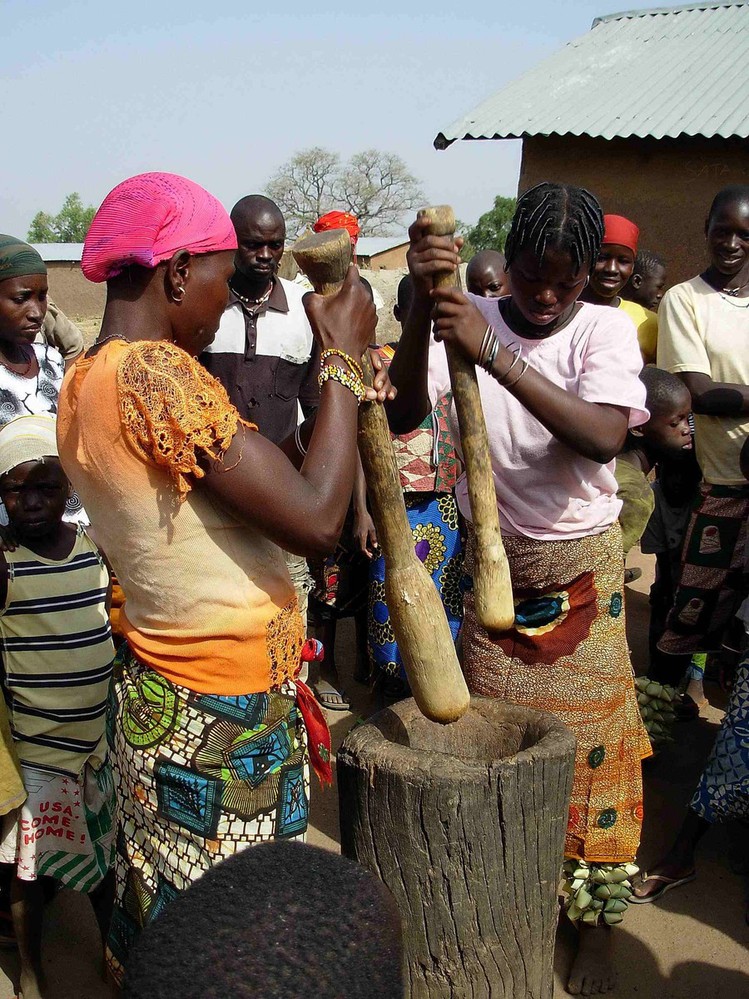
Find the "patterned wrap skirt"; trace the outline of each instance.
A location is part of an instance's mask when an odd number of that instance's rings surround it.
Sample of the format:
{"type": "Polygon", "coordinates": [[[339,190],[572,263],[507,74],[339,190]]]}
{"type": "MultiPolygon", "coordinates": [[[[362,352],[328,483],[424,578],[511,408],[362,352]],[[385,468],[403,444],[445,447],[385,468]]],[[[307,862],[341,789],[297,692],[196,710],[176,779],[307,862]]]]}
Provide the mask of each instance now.
{"type": "Polygon", "coordinates": [[[746,649],[738,668],[725,715],[709,758],[690,806],[699,815],[711,823],[735,819],[749,821],[749,649],[746,649]]]}
{"type": "Polygon", "coordinates": [[[126,957],[138,934],[181,891],[219,861],[251,845],[279,838],[304,838],[307,829],[309,784],[306,729],[296,700],[296,684],[288,681],[275,691],[234,696],[200,694],[171,682],[137,660],[125,644],[116,657],[108,720],[108,735],[118,801],[118,825],[115,860],[116,900],[107,946],[107,959],[114,978],[121,983],[126,957]]]}
{"type": "Polygon", "coordinates": [[[667,620],[667,630],[658,643],[658,648],[665,653],[674,655],[698,652],[718,652],[724,644],[734,647],[733,627],[741,635],[735,616],[747,591],[745,556],[747,541],[747,519],[749,515],[749,487],[732,487],[703,483],[699,501],[690,519],[682,551],[681,573],[672,609],[667,620]]]}
{"type": "MultiPolygon", "coordinates": [[[[643,815],[641,760],[653,753],[639,712],[626,639],[623,591],[623,551],[619,526],[617,522],[603,534],[576,540],[540,541],[518,536],[504,536],[516,607],[514,629],[491,637],[476,621],[472,593],[466,595],[463,631],[464,669],[470,692],[547,711],[557,716],[576,734],[577,746],[565,855],[595,863],[632,862],[638,849],[643,815]]],[[[465,568],[472,570],[475,537],[470,525],[465,568]]]]}
{"type": "MultiPolygon", "coordinates": [[[[427,569],[441,597],[453,639],[457,638],[462,623],[464,590],[463,549],[460,535],[457,503],[453,494],[417,493],[405,493],[406,511],[413,538],[415,552],[427,569]]],[[[406,678],[385,598],[385,557],[381,555],[371,563],[370,572],[368,628],[368,643],[371,662],[375,668],[387,675],[406,678]]]]}

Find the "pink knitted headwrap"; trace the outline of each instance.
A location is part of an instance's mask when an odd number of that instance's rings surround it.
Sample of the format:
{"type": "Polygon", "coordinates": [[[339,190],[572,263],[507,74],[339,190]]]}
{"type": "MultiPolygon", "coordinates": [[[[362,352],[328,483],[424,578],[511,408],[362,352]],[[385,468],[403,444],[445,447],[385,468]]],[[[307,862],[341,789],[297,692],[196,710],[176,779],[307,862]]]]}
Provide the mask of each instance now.
{"type": "Polygon", "coordinates": [[[91,282],[104,282],[116,276],[129,265],[136,264],[150,268],[169,258],[178,250],[185,249],[196,255],[238,248],[236,235],[228,214],[218,200],[197,184],[179,175],[152,171],[126,179],[109,193],[96,213],[85,239],[82,261],[82,272],[91,282]]]}

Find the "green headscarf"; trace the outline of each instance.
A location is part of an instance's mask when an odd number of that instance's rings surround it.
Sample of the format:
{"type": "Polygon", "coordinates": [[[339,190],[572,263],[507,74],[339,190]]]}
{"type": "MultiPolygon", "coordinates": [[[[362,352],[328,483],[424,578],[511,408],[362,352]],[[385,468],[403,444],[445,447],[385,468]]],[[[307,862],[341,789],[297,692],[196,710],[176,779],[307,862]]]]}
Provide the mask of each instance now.
{"type": "Polygon", "coordinates": [[[0,234],[0,281],[12,278],[36,274],[47,274],[47,268],[39,253],[30,245],[10,235],[0,234]]]}

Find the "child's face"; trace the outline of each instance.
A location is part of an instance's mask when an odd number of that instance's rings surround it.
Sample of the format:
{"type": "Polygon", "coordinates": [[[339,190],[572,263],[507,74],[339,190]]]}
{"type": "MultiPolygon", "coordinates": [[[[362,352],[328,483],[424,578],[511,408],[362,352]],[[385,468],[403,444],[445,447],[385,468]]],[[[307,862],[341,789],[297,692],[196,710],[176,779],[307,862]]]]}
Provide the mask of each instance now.
{"type": "Polygon", "coordinates": [[[47,275],[34,275],[8,278],[0,282],[0,340],[14,342],[32,342],[40,330],[47,310],[47,275]]]}
{"type": "Polygon", "coordinates": [[[602,298],[615,298],[633,274],[635,255],[630,248],[617,244],[602,244],[598,258],[591,276],[591,288],[602,298]]]}
{"type": "Polygon", "coordinates": [[[585,286],[589,265],[585,263],[577,269],[569,252],[553,247],[548,247],[540,263],[531,250],[524,248],[519,251],[513,261],[508,272],[513,303],[526,320],[537,327],[545,327],[550,334],[558,323],[565,318],[567,313],[579,296],[585,286]]]}
{"type": "Polygon", "coordinates": [[[0,478],[0,497],[5,505],[10,524],[20,540],[42,538],[51,534],[58,528],[65,510],[65,503],[70,491],[69,484],[58,458],[50,457],[42,461],[31,461],[18,465],[0,478]]]}
{"type": "Polygon", "coordinates": [[[471,279],[467,283],[467,290],[475,295],[486,298],[499,298],[510,294],[509,280],[507,273],[502,267],[489,264],[471,275],[471,279]]]}
{"type": "Polygon", "coordinates": [[[672,404],[661,412],[657,411],[643,429],[644,438],[658,454],[675,456],[692,450],[693,446],[689,417],[691,410],[691,397],[685,387],[683,395],[679,395],[672,404]]]}
{"type": "Polygon", "coordinates": [[[639,301],[647,308],[657,312],[658,307],[663,296],[666,280],[666,274],[665,267],[657,264],[652,273],[641,275],[637,292],[639,301]]]}

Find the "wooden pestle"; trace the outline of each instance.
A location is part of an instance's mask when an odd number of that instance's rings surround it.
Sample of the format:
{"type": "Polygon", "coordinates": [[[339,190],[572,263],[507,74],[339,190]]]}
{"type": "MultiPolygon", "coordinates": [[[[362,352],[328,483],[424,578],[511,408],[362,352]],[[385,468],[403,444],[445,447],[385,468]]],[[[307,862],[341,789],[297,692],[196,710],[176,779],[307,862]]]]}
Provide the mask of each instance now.
{"type": "MultiPolygon", "coordinates": [[[[384,407],[374,403],[363,403],[359,410],[358,446],[365,474],[371,508],[385,562],[385,594],[393,629],[414,699],[422,713],[430,720],[445,724],[459,719],[469,707],[470,697],[457,657],[454,643],[439,595],[429,574],[415,553],[384,407]]],[[[332,230],[322,233],[304,235],[292,248],[293,257],[319,294],[334,294],[340,287],[349,265],[351,253],[349,234],[344,230],[332,230]]],[[[367,352],[361,360],[366,384],[372,385],[373,371],[367,352]]]]}
{"type": "MultiPolygon", "coordinates": [[[[501,536],[497,504],[486,429],[475,367],[458,349],[446,344],[447,359],[460,432],[460,439],[476,542],[473,578],[473,588],[477,621],[489,632],[505,631],[513,625],[515,615],[509,567],[501,536]]],[[[418,212],[418,218],[428,220],[428,234],[439,236],[454,235],[455,217],[451,206],[434,206],[418,212]]],[[[458,282],[457,273],[437,279],[434,287],[453,286],[458,282]]]]}

